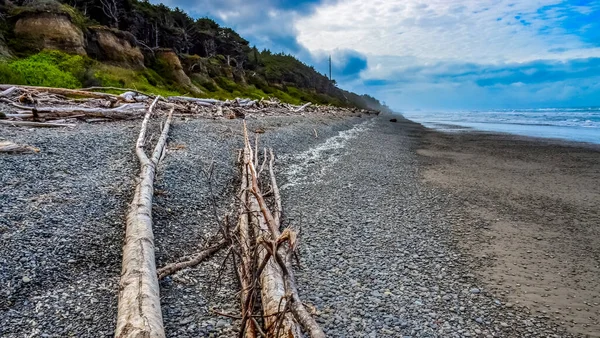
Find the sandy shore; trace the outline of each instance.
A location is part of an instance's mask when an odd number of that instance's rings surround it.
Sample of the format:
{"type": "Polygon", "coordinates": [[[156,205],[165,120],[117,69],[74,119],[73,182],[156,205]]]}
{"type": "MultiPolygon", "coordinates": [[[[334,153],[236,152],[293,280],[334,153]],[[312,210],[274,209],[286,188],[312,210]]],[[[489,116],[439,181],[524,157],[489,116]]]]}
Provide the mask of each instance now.
{"type": "Polygon", "coordinates": [[[477,275],[493,293],[537,317],[555,321],[573,333],[598,337],[600,331],[600,146],[497,134],[469,133],[444,133],[426,130],[419,136],[422,141],[418,151],[422,158],[423,168],[421,172],[422,179],[432,186],[446,190],[451,194],[461,215],[453,230],[455,243],[464,252],[476,258],[473,267],[477,275]]]}

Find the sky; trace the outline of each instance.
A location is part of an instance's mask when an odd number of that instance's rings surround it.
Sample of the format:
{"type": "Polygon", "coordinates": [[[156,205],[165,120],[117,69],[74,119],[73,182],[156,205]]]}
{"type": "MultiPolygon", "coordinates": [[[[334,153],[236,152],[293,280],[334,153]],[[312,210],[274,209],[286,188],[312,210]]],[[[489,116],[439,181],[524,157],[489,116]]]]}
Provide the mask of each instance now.
{"type": "Polygon", "coordinates": [[[162,2],[171,7],[179,7],[194,17],[208,16],[221,24],[232,28],[260,49],[267,48],[275,52],[291,53],[323,73],[327,72],[327,58],[331,53],[333,62],[333,76],[341,88],[374,96],[398,111],[417,109],[496,109],[580,106],[600,106],[600,1],[518,0],[303,0],[299,1],[277,0],[168,0],[162,2]]]}

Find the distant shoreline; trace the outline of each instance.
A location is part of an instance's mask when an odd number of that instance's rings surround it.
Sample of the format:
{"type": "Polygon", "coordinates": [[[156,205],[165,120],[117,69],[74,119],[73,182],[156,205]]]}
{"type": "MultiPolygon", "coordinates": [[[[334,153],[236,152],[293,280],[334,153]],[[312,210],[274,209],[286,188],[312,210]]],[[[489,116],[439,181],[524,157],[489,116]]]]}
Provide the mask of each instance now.
{"type": "Polygon", "coordinates": [[[551,112],[536,110],[506,111],[498,110],[486,112],[473,111],[455,112],[411,112],[399,113],[404,117],[427,128],[447,132],[473,132],[493,133],[523,136],[542,139],[551,139],[594,144],[600,144],[600,113],[596,111],[578,110],[564,112],[559,110],[551,112]]]}

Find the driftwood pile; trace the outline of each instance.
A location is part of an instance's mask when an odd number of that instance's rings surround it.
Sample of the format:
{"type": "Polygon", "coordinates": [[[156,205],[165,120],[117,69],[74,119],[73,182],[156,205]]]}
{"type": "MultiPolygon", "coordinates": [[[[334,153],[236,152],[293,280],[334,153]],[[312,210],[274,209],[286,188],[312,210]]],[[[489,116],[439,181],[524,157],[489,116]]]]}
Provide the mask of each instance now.
{"type": "Polygon", "coordinates": [[[226,248],[233,254],[235,267],[240,283],[240,316],[215,312],[217,314],[240,319],[240,337],[252,338],[257,337],[277,338],[286,337],[303,337],[303,333],[311,337],[320,338],[326,336],[299,297],[293,272],[292,259],[298,245],[297,232],[289,227],[282,230],[282,209],[281,198],[274,172],[275,157],[273,151],[264,149],[261,157],[258,150],[258,136],[253,148],[248,135],[245,122],[243,126],[244,146],[238,157],[241,184],[237,199],[237,225],[229,225],[227,220],[215,240],[206,248],[193,257],[169,264],[159,269],[156,268],[152,217],[153,185],[157,167],[164,155],[170,127],[175,109],[173,105],[164,120],[161,134],[150,157],[145,152],[148,124],[161,97],[156,97],[145,112],[135,149],[140,165],[140,172],[126,221],[121,278],[119,284],[118,311],[115,337],[165,337],[160,301],[159,280],[178,271],[199,264],[220,250],[226,248]]]}
{"type": "MultiPolygon", "coordinates": [[[[78,121],[92,122],[143,118],[135,149],[140,165],[140,171],[132,201],[127,215],[121,277],[119,286],[118,309],[115,338],[146,337],[160,338],[165,337],[160,301],[159,280],[182,269],[189,268],[199,264],[220,250],[227,248],[232,255],[240,286],[240,315],[214,313],[240,319],[240,337],[290,338],[308,336],[316,338],[326,337],[310,312],[301,301],[297,291],[292,261],[298,246],[297,231],[289,227],[283,227],[281,198],[274,172],[275,156],[272,150],[263,149],[261,158],[257,137],[253,147],[244,121],[243,127],[244,145],[238,156],[241,183],[237,197],[236,224],[229,224],[229,216],[212,243],[196,255],[157,269],[155,265],[155,253],[152,216],[153,187],[156,170],[164,155],[170,127],[174,116],[183,115],[218,118],[246,118],[250,116],[309,114],[370,114],[375,113],[362,110],[315,106],[309,103],[299,106],[285,104],[275,99],[261,100],[240,99],[224,101],[179,96],[163,98],[129,90],[119,95],[93,92],[98,89],[117,90],[113,88],[89,88],[78,90],[38,87],[0,85],[0,107],[12,112],[0,111],[0,124],[31,127],[74,127],[78,121]],[[148,125],[153,114],[164,120],[160,136],[150,156],[145,153],[148,125]]],[[[0,152],[39,151],[33,147],[0,140],[0,152]]]]}
{"type": "MultiPolygon", "coordinates": [[[[76,90],[60,88],[0,85],[0,102],[5,104],[3,110],[0,110],[0,124],[16,126],[53,128],[60,127],[75,127],[78,120],[90,123],[117,120],[142,118],[155,96],[130,89],[123,89],[108,87],[93,87],[76,90]],[[97,92],[96,90],[124,91],[119,95],[97,92]]],[[[257,100],[245,99],[225,100],[205,99],[182,96],[174,96],[160,99],[159,104],[169,104],[177,110],[176,116],[235,119],[236,118],[308,114],[339,115],[377,114],[377,112],[360,109],[313,105],[309,103],[299,106],[283,103],[274,98],[257,100]]]]}
{"type": "Polygon", "coordinates": [[[301,337],[303,329],[311,337],[325,337],[324,333],[300,300],[296,287],[292,265],[292,257],[297,246],[297,232],[290,228],[281,231],[282,203],[274,172],[274,164],[275,158],[272,150],[264,150],[261,164],[258,151],[258,137],[253,151],[244,122],[244,147],[239,160],[241,168],[241,185],[239,195],[239,219],[233,237],[232,246],[237,257],[237,271],[241,286],[241,296],[242,330],[240,335],[249,338],[255,337],[259,334],[266,337],[301,337]],[[261,176],[266,168],[267,156],[269,179],[261,185],[261,176]],[[260,298],[262,311],[257,314],[256,310],[260,298]],[[261,188],[268,185],[269,191],[265,194],[261,188]],[[266,195],[273,196],[269,207],[266,195]],[[261,323],[255,318],[262,318],[261,323]]]}

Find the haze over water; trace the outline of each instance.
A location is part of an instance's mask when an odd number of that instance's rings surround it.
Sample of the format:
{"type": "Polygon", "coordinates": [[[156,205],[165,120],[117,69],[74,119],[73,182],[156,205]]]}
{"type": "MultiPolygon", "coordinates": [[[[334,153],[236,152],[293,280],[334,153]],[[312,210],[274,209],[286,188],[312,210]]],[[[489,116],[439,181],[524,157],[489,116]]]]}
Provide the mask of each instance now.
{"type": "Polygon", "coordinates": [[[600,107],[584,108],[552,108],[505,110],[457,111],[413,111],[401,112],[405,117],[430,128],[449,131],[458,131],[469,129],[492,132],[497,132],[534,137],[552,138],[600,144],[600,107]]]}

